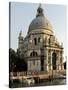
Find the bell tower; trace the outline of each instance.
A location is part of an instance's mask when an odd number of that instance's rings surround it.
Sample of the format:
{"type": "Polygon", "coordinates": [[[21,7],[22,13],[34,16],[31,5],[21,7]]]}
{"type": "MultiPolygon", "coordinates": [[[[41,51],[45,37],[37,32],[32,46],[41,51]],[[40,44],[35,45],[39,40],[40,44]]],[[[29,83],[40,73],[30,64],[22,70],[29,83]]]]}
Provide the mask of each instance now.
{"type": "Polygon", "coordinates": [[[21,52],[23,45],[23,41],[24,39],[22,35],[22,29],[19,34],[18,41],[18,48],[21,52]]]}

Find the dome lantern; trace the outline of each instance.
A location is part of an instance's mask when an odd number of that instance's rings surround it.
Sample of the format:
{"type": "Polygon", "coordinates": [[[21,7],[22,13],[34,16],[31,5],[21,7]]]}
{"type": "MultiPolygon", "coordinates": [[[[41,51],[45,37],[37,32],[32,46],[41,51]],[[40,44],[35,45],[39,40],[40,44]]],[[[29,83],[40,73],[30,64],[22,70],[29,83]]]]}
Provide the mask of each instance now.
{"type": "Polygon", "coordinates": [[[44,16],[42,6],[41,8],[41,4],[39,4],[39,6],[37,10],[37,14],[36,17],[40,16],[44,16]]]}

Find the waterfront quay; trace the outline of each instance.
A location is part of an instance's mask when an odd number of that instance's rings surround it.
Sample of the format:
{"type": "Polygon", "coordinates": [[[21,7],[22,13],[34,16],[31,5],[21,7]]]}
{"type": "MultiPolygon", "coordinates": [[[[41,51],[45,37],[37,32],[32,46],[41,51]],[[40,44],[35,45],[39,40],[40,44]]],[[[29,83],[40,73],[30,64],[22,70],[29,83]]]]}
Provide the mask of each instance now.
{"type": "MultiPolygon", "coordinates": [[[[28,86],[40,85],[38,84],[42,85],[43,82],[46,83],[46,85],[50,85],[49,84],[49,83],[54,85],[55,83],[54,83],[56,79],[56,82],[58,80],[60,83],[63,79],[64,81],[64,85],[66,83],[65,79],[66,81],[66,71],[64,71],[58,72],[54,70],[48,73],[43,71],[41,72],[12,72],[11,71],[9,80],[11,84],[15,84],[16,83],[20,85],[22,84],[22,86],[26,86],[30,85],[28,86]],[[53,84],[52,82],[53,80],[53,84]],[[42,84],[40,84],[40,83],[41,83],[42,84]],[[48,84],[47,84],[47,83],[48,83],[48,84]]],[[[57,84],[58,84],[57,82],[56,85],[57,84]]],[[[43,83],[43,85],[44,85],[44,84],[43,83]]]]}

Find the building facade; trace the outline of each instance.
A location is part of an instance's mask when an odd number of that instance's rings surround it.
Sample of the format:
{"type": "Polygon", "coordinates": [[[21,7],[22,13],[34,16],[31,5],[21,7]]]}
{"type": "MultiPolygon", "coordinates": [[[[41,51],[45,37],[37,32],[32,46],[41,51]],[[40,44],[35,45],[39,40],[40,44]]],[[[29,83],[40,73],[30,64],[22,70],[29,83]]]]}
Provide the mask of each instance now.
{"type": "Polygon", "coordinates": [[[54,34],[52,25],[51,24],[47,17],[44,14],[44,12],[40,4],[37,10],[36,18],[32,20],[32,21],[29,26],[27,36],[24,38],[23,39],[22,30],[19,34],[18,41],[19,39],[18,44],[18,49],[20,53],[20,55],[22,58],[23,56],[27,64],[27,71],[44,71],[49,72],[51,70],[64,70],[63,63],[63,45],[58,42],[54,34]]]}

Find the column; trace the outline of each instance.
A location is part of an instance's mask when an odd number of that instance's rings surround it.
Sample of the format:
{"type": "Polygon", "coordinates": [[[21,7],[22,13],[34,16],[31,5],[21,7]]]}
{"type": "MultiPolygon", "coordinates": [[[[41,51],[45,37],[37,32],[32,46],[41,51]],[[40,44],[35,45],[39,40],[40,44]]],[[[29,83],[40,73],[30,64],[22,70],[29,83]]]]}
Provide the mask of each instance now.
{"type": "Polygon", "coordinates": [[[59,53],[57,51],[56,56],[56,69],[58,72],[59,68],[59,53]]]}
{"type": "Polygon", "coordinates": [[[49,72],[48,61],[48,49],[46,47],[45,54],[46,54],[45,61],[45,71],[49,72]]]}
{"type": "Polygon", "coordinates": [[[52,50],[50,53],[50,70],[52,70],[52,50]]]}
{"type": "Polygon", "coordinates": [[[57,52],[57,57],[56,64],[56,68],[59,72],[61,69],[60,58],[60,52],[61,51],[57,52]]]}
{"type": "Polygon", "coordinates": [[[60,52],[58,52],[58,70],[61,70],[60,59],[60,52]]]}
{"type": "Polygon", "coordinates": [[[61,70],[64,70],[63,59],[63,52],[62,50],[61,57],[61,70]]]}

